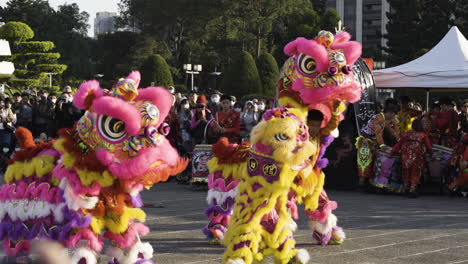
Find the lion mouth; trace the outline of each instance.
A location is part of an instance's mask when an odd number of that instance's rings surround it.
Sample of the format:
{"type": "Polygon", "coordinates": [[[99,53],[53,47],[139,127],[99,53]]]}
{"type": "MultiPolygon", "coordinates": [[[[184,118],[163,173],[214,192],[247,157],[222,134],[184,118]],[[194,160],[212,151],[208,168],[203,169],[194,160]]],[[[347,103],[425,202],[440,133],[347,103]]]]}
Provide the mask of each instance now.
{"type": "Polygon", "coordinates": [[[304,161],[297,165],[289,167],[294,171],[300,171],[306,169],[309,165],[310,167],[310,161],[308,160],[304,160],[304,161]]]}

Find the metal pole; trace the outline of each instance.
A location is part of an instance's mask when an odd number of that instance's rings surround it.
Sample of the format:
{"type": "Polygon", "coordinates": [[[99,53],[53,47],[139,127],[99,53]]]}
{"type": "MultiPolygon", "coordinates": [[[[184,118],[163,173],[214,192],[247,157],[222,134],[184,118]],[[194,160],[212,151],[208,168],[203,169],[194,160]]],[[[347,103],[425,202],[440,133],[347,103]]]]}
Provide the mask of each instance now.
{"type": "Polygon", "coordinates": [[[191,72],[191,90],[194,91],[194,72],[191,72]]]}
{"type": "Polygon", "coordinates": [[[49,74],[49,86],[52,87],[52,74],[49,74]]]}

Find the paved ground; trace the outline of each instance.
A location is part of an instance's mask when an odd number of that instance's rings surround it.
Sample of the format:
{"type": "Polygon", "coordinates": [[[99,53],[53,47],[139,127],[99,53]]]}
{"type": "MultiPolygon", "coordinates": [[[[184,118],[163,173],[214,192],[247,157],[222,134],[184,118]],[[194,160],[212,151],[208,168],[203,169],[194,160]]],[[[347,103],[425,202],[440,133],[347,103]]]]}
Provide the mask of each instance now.
{"type": "MultiPolygon", "coordinates": [[[[346,191],[328,191],[329,196],[340,204],[336,214],[348,237],[342,246],[317,246],[311,242],[310,233],[303,213],[298,223],[299,229],[295,235],[299,247],[307,249],[311,256],[311,263],[367,263],[389,264],[406,263],[468,263],[468,198],[452,198],[444,196],[423,196],[417,199],[412,199],[391,195],[377,195],[346,191]]],[[[203,212],[206,207],[205,192],[193,191],[186,185],[178,185],[171,182],[155,185],[150,191],[146,191],[143,196],[145,203],[163,207],[161,208],[144,208],[148,215],[147,222],[152,230],[151,234],[143,239],[152,243],[155,251],[155,262],[162,264],[189,264],[204,263],[208,264],[221,263],[223,247],[209,245],[200,230],[208,222],[203,212]]]]}

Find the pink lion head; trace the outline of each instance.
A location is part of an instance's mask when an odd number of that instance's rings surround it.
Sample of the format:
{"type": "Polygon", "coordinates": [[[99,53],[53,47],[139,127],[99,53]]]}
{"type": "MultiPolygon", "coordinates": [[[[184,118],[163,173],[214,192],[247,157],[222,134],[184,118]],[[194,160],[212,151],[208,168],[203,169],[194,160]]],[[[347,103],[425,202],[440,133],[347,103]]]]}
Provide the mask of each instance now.
{"type": "Polygon", "coordinates": [[[108,167],[113,176],[122,179],[134,179],[146,176],[150,184],[159,181],[158,177],[166,177],[169,172],[173,173],[185,167],[187,161],[181,160],[177,152],[165,137],[169,132],[169,126],[163,122],[168,114],[173,101],[172,95],[164,87],[150,87],[138,90],[140,79],[140,72],[134,71],[127,78],[121,79],[109,92],[101,89],[98,82],[94,80],[83,83],[74,97],[74,103],[77,107],[86,111],[83,117],[77,122],[76,129],[78,136],[85,145],[96,152],[97,157],[101,163],[108,167]]]}
{"type": "Polygon", "coordinates": [[[359,100],[361,91],[359,85],[355,82],[352,71],[353,65],[361,54],[361,44],[354,41],[349,41],[350,37],[348,33],[344,32],[334,35],[330,32],[326,31],[320,31],[315,39],[298,38],[285,46],[284,52],[291,57],[284,64],[279,82],[279,98],[288,97],[302,105],[306,105],[310,109],[316,109],[322,111],[327,123],[333,110],[330,110],[334,100],[349,102],[355,102],[359,100]]]}

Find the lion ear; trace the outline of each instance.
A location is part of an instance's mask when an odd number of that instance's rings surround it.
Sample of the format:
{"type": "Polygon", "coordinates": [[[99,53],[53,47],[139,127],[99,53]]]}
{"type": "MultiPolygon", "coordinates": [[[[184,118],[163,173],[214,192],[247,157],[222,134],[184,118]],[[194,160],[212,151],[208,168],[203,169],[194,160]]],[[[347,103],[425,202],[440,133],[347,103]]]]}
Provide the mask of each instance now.
{"type": "Polygon", "coordinates": [[[74,101],[74,105],[80,109],[84,110],[88,110],[92,105],[92,104],[95,99],[103,96],[103,90],[99,87],[99,82],[95,80],[90,80],[92,81],[87,81],[81,84],[77,92],[75,93],[73,103],[74,101]]]}

